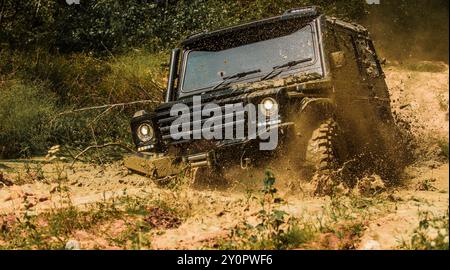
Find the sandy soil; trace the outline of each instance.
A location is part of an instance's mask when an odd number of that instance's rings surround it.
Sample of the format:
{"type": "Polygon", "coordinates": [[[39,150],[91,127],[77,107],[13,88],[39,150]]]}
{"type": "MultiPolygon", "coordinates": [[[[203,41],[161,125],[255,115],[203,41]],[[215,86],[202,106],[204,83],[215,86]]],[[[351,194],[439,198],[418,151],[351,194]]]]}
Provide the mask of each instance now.
{"type": "MultiPolygon", "coordinates": [[[[419,223],[418,210],[426,210],[439,214],[449,210],[449,161],[439,156],[436,140],[448,141],[449,124],[448,120],[448,83],[449,75],[448,66],[444,72],[435,73],[409,71],[392,66],[385,69],[393,103],[393,110],[402,118],[411,122],[414,134],[421,139],[422,158],[406,169],[402,185],[385,191],[386,202],[369,207],[370,217],[365,225],[365,229],[355,248],[362,249],[396,249],[403,238],[407,239],[419,223]],[[427,179],[432,179],[433,190],[418,190],[418,185],[427,179]]],[[[132,174],[119,163],[106,166],[96,166],[77,163],[73,168],[62,162],[48,162],[38,159],[31,160],[0,160],[0,215],[28,211],[39,213],[63,205],[68,193],[73,205],[82,207],[84,205],[126,195],[155,198],[174,196],[171,190],[159,186],[143,176],[132,174]],[[57,192],[62,187],[68,188],[67,193],[57,192]]],[[[176,199],[189,204],[190,214],[179,227],[163,230],[152,238],[152,248],[161,249],[185,249],[214,248],[214,242],[218,239],[226,238],[231,228],[243,220],[251,221],[255,219],[257,212],[257,205],[247,203],[246,187],[255,186],[255,181],[246,182],[235,178],[235,184],[221,190],[209,189],[189,189],[177,191],[176,199]]],[[[325,206],[330,203],[330,197],[315,197],[310,194],[311,187],[306,183],[296,188],[294,192],[290,191],[292,179],[281,179],[279,188],[282,196],[288,203],[282,208],[293,216],[314,219],[322,213],[325,206]]],[[[93,241],[80,231],[75,238],[82,242],[93,241]]]]}

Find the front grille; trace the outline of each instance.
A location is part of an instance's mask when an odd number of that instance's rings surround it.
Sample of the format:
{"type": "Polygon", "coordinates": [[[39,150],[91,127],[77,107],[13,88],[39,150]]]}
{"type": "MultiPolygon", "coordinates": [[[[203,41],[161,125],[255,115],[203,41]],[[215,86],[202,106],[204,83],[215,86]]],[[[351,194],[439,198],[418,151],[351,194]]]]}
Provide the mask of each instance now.
{"type": "MultiPolygon", "coordinates": [[[[178,118],[183,116],[170,116],[170,107],[166,108],[157,112],[156,118],[161,138],[165,142],[171,144],[177,144],[191,141],[197,136],[203,139],[202,133],[205,129],[203,126],[208,119],[217,121],[222,124],[214,126],[222,131],[222,138],[224,138],[226,129],[233,129],[233,134],[235,134],[237,125],[242,125],[245,131],[246,123],[246,117],[245,112],[241,111],[236,112],[236,111],[225,113],[225,104],[231,104],[224,101],[219,104],[222,114],[219,116],[202,116],[202,110],[199,110],[194,113],[193,106],[192,104],[188,104],[190,112],[189,117],[185,117],[182,121],[184,122],[189,122],[189,131],[183,133],[180,125],[179,132],[174,134],[170,133],[172,123],[178,118]],[[173,138],[176,135],[184,135],[185,139],[182,138],[177,140],[173,138]]],[[[230,103],[233,105],[244,106],[243,102],[239,102],[237,103],[230,103]]],[[[203,109],[206,104],[202,104],[202,109],[203,109]]]]}
{"type": "MultiPolygon", "coordinates": [[[[206,93],[201,96],[202,109],[209,103],[213,103],[219,105],[222,111],[221,122],[222,123],[219,127],[222,131],[223,136],[226,129],[232,127],[234,136],[236,136],[236,126],[242,125],[244,128],[243,138],[235,139],[223,139],[216,143],[217,146],[222,146],[242,143],[248,139],[255,138],[255,130],[249,135],[248,116],[247,112],[233,112],[233,119],[229,114],[225,116],[225,105],[241,105],[244,107],[248,104],[258,104],[264,97],[273,97],[279,102],[287,97],[285,88],[281,87],[279,88],[273,88],[256,90],[251,88],[247,89],[245,88],[237,90],[228,89],[217,92],[206,93]],[[243,120],[237,121],[237,119],[243,119],[239,113],[244,114],[243,120]],[[225,125],[225,118],[227,120],[225,125]]],[[[159,130],[159,135],[164,144],[179,144],[193,142],[193,135],[202,135],[202,129],[203,125],[207,120],[213,118],[210,116],[195,115],[197,120],[195,127],[200,126],[200,128],[194,128],[193,101],[193,97],[173,102],[165,103],[156,109],[156,116],[155,120],[159,130]],[[189,139],[184,139],[174,140],[170,132],[170,125],[180,116],[171,116],[170,111],[172,106],[178,103],[188,105],[190,112],[190,117],[184,120],[189,123],[189,132],[185,135],[189,135],[189,139]]],[[[251,127],[254,127],[255,123],[251,122],[251,127]]]]}

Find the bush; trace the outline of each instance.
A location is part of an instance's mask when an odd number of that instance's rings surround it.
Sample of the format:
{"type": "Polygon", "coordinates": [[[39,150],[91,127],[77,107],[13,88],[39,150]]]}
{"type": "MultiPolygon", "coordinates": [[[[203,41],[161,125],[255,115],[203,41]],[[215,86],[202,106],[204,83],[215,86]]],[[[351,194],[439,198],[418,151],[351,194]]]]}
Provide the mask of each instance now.
{"type": "Polygon", "coordinates": [[[57,98],[58,107],[80,107],[113,103],[129,102],[141,99],[150,99],[161,100],[167,71],[163,64],[168,60],[168,55],[161,53],[155,54],[140,50],[134,50],[118,56],[97,57],[91,53],[53,54],[41,49],[28,52],[14,51],[0,51],[0,79],[3,75],[5,80],[10,79],[17,79],[31,83],[37,81],[45,83],[48,91],[52,92],[57,98]]]}
{"type": "MultiPolygon", "coordinates": [[[[2,134],[11,134],[10,129],[15,127],[14,122],[20,121],[40,125],[41,117],[31,117],[35,111],[40,112],[41,105],[45,107],[46,103],[33,102],[41,97],[51,97],[52,110],[59,113],[79,108],[107,104],[124,103],[139,100],[152,100],[152,103],[121,107],[110,110],[101,109],[55,116],[47,128],[46,133],[41,141],[45,141],[49,144],[60,144],[79,149],[91,144],[98,144],[116,141],[131,142],[129,134],[129,121],[135,111],[144,108],[150,110],[162,100],[162,94],[165,83],[167,70],[165,65],[169,57],[163,53],[154,54],[141,50],[134,50],[118,56],[98,57],[89,53],[75,53],[68,55],[52,54],[44,50],[38,49],[30,52],[12,51],[0,51],[0,81],[9,81],[2,88],[0,95],[3,112],[6,116],[6,107],[2,104],[11,104],[11,99],[15,99],[17,108],[12,109],[16,114],[6,119],[2,119],[2,134]],[[33,95],[31,90],[25,90],[21,88],[36,84],[40,95],[33,95]],[[26,120],[18,119],[17,114],[29,116],[26,120]],[[31,104],[25,105],[30,96],[35,97],[31,104]],[[23,91],[15,91],[16,87],[23,91]],[[29,113],[24,109],[33,110],[29,113]],[[17,104],[24,107],[20,109],[17,104]]],[[[42,153],[43,147],[30,146],[29,140],[25,142],[21,140],[30,136],[5,135],[0,137],[0,145],[5,145],[4,156],[11,157],[21,156],[18,149],[27,149],[27,155],[42,153]],[[13,146],[6,137],[14,137],[17,143],[13,146]],[[6,145],[10,145],[10,149],[6,150],[6,145]]],[[[37,142],[33,145],[43,145],[37,142]]]]}
{"type": "Polygon", "coordinates": [[[47,148],[50,135],[49,123],[55,114],[54,97],[44,90],[44,85],[37,83],[33,85],[20,82],[9,81],[0,86],[0,156],[7,157],[14,157],[27,156],[33,153],[42,154],[47,148]]]}
{"type": "Polygon", "coordinates": [[[101,101],[105,103],[116,103],[147,99],[157,102],[162,101],[163,93],[165,87],[168,70],[167,69],[169,57],[167,54],[163,53],[152,54],[141,50],[134,50],[130,52],[116,57],[107,62],[110,72],[103,77],[101,82],[98,86],[98,95],[109,99],[101,101]]]}

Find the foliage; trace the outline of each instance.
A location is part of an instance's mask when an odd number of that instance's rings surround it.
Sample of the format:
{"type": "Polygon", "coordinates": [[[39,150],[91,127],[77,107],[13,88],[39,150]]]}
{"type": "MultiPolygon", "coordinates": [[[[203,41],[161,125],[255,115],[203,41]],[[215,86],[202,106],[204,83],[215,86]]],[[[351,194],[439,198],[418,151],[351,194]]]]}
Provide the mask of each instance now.
{"type": "Polygon", "coordinates": [[[149,110],[161,100],[166,70],[162,64],[166,61],[166,54],[150,54],[137,50],[117,56],[97,57],[92,54],[76,53],[69,55],[55,54],[51,55],[44,50],[38,49],[32,52],[8,51],[0,52],[0,116],[0,145],[5,146],[2,152],[4,157],[17,157],[23,154],[42,154],[50,145],[59,144],[83,148],[91,144],[121,141],[131,142],[129,132],[129,120],[135,111],[146,105],[138,105],[111,109],[95,110],[79,113],[58,114],[58,112],[96,105],[121,103],[137,100],[152,100],[156,102],[148,104],[149,110]],[[39,132],[33,131],[33,127],[39,127],[39,132]]]}
{"type": "MultiPolygon", "coordinates": [[[[65,1],[51,0],[33,0],[25,1],[4,0],[0,2],[0,44],[15,49],[27,49],[35,47],[46,48],[56,52],[92,51],[103,54],[113,51],[128,52],[130,47],[143,47],[153,52],[172,47],[187,35],[201,31],[214,29],[242,22],[280,14],[287,9],[311,5],[321,6],[325,14],[369,24],[371,32],[382,39],[383,50],[397,38],[409,43],[423,45],[421,49],[404,46],[391,50],[390,56],[398,53],[406,57],[413,49],[423,54],[436,46],[436,42],[448,31],[448,1],[441,0],[427,1],[423,0],[412,3],[406,0],[386,0],[380,5],[368,6],[364,0],[248,0],[236,1],[214,0],[136,0],[125,1],[105,0],[80,0],[80,5],[67,5],[65,1]],[[424,22],[423,14],[431,14],[424,22]],[[437,31],[436,38],[432,33],[437,31]]],[[[446,47],[448,40],[437,46],[446,47]]]]}
{"type": "Polygon", "coordinates": [[[322,6],[327,13],[333,15],[338,15],[345,18],[357,19],[364,15],[365,6],[364,1],[356,0],[347,1],[301,0],[275,1],[271,0],[243,1],[203,0],[156,1],[144,0],[119,1],[111,0],[81,0],[79,5],[67,5],[65,1],[47,0],[39,0],[21,1],[5,0],[0,2],[2,13],[0,17],[0,39],[5,41],[13,48],[27,48],[35,46],[56,49],[64,52],[90,50],[99,52],[114,51],[127,51],[129,47],[140,46],[144,43],[146,48],[154,51],[172,46],[180,41],[184,36],[196,32],[226,26],[240,22],[279,14],[290,8],[314,4],[322,6]]]}
{"type": "Polygon", "coordinates": [[[419,212],[419,217],[420,219],[418,227],[414,231],[409,241],[405,241],[401,244],[400,248],[404,249],[421,250],[449,250],[449,214],[448,209],[445,214],[441,215],[435,215],[427,211],[423,211],[419,212]]]}
{"type": "Polygon", "coordinates": [[[13,81],[0,86],[0,93],[2,97],[0,100],[0,156],[11,156],[15,157],[22,156],[27,156],[32,153],[41,153],[45,151],[51,134],[48,128],[48,123],[55,112],[54,99],[51,95],[44,90],[45,86],[36,82],[34,85],[13,81]]]}
{"type": "Polygon", "coordinates": [[[165,54],[150,54],[135,50],[119,56],[97,57],[90,53],[75,53],[67,55],[57,53],[51,54],[41,48],[28,52],[5,50],[0,52],[0,77],[4,80],[19,79],[28,83],[32,83],[36,81],[45,83],[47,89],[55,95],[59,106],[67,106],[80,107],[95,104],[104,104],[126,102],[142,99],[153,99],[157,100],[162,97],[161,90],[164,84],[164,79],[166,71],[162,64],[167,58],[165,54]]]}

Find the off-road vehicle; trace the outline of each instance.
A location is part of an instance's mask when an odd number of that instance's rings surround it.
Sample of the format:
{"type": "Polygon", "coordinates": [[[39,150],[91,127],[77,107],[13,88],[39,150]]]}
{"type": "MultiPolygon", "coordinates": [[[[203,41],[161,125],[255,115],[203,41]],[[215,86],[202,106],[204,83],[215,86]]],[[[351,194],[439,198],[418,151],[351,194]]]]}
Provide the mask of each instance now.
{"type": "MultiPolygon", "coordinates": [[[[191,35],[181,43],[181,48],[172,49],[165,101],[152,112],[143,110],[136,113],[131,122],[132,135],[139,154],[127,157],[124,164],[131,169],[159,178],[178,173],[182,167],[208,168],[218,173],[230,163],[242,164],[263,162],[281,156],[300,168],[308,167],[318,172],[340,168],[348,163],[357,164],[358,170],[368,167],[387,177],[390,172],[385,168],[396,166],[393,158],[398,150],[391,147],[400,141],[391,111],[389,95],[382,68],[367,30],[362,26],[322,15],[315,6],[285,11],[282,15],[219,30],[191,35]],[[276,127],[279,137],[278,147],[272,151],[259,151],[257,138],[223,139],[175,139],[169,128],[176,117],[169,113],[174,105],[185,104],[192,113],[195,96],[200,97],[202,105],[212,103],[220,105],[225,119],[225,104],[260,104],[268,110],[277,107],[278,122],[269,124],[270,128],[276,127]]],[[[189,126],[192,135],[201,128],[192,115],[183,122],[189,126]]],[[[210,118],[202,115],[199,122],[203,123],[210,118]]],[[[233,126],[238,124],[237,117],[231,117],[233,126]]],[[[238,120],[248,122],[248,114],[238,120]]]]}

